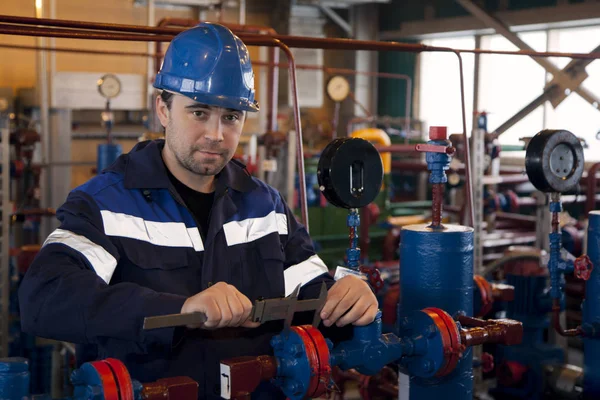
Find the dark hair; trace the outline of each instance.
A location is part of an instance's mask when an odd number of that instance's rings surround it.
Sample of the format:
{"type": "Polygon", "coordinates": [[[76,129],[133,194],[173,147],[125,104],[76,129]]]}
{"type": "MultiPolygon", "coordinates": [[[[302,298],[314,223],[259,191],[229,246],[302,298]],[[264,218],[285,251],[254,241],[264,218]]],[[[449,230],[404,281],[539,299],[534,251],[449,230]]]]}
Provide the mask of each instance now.
{"type": "Polygon", "coordinates": [[[166,104],[168,110],[169,109],[170,110],[173,99],[173,93],[163,90],[160,94],[160,96],[163,102],[166,104]]]}

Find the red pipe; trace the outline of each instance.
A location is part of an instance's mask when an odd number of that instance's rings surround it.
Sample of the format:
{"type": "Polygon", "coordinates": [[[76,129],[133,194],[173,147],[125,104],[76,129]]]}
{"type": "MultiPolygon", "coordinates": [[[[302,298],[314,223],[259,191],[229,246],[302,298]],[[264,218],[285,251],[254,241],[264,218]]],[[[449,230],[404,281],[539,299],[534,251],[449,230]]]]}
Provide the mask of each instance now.
{"type": "Polygon", "coordinates": [[[97,40],[137,41],[171,41],[174,36],[166,34],[160,35],[108,32],[96,32],[92,30],[56,29],[41,27],[35,27],[23,28],[22,26],[0,23],[0,34],[4,34],[22,36],[28,36],[47,37],[80,39],[97,40]]]}
{"type": "MultiPolygon", "coordinates": [[[[519,55],[534,57],[565,57],[575,59],[585,59],[592,60],[600,58],[600,53],[539,52],[526,50],[512,51],[506,51],[475,49],[453,49],[422,45],[393,42],[368,41],[352,39],[326,38],[318,38],[282,35],[276,35],[272,37],[286,43],[290,48],[297,47],[327,49],[365,50],[420,52],[425,51],[437,51],[482,54],[519,55]]],[[[95,23],[78,21],[34,18],[0,15],[0,22],[7,22],[24,25],[41,25],[77,28],[83,27],[87,29],[96,30],[161,34],[171,33],[175,36],[181,30],[172,30],[166,31],[162,28],[133,25],[95,23]]],[[[152,37],[139,35],[138,41],[155,41],[152,37]]],[[[83,35],[77,36],[63,36],[72,38],[91,39],[97,39],[93,37],[87,37],[83,35]]],[[[24,36],[44,36],[43,34],[31,33],[24,36]]],[[[265,46],[272,46],[273,43],[263,42],[265,46]]],[[[120,39],[116,38],[107,40],[135,40],[133,39],[120,39]]],[[[19,34],[11,32],[7,34],[19,34]]],[[[53,37],[64,37],[62,36],[49,36],[53,37]]]]}
{"type": "MultiPolygon", "coordinates": [[[[394,145],[387,146],[383,146],[375,145],[375,148],[380,152],[403,153],[411,153],[416,152],[414,144],[410,145],[402,144],[392,144],[394,145]]],[[[425,170],[427,170],[426,165],[425,166],[425,170]]]]}
{"type": "Polygon", "coordinates": [[[151,27],[139,25],[114,24],[83,21],[56,19],[37,18],[29,17],[6,15],[0,15],[0,23],[4,23],[39,26],[49,26],[65,28],[72,28],[93,30],[110,31],[132,33],[159,34],[172,34],[173,36],[183,31],[181,29],[162,27],[151,27]]]}
{"type": "MultiPolygon", "coordinates": [[[[293,108],[295,124],[297,144],[297,163],[299,182],[300,201],[302,222],[308,232],[309,230],[308,207],[307,203],[306,186],[303,184],[305,180],[304,153],[302,137],[302,129],[300,119],[300,112],[295,61],[294,57],[289,47],[282,42],[276,39],[271,39],[271,44],[279,47],[287,55],[289,66],[289,77],[291,86],[293,103],[293,108]]],[[[256,45],[255,41],[264,43],[264,39],[258,35],[258,39],[251,39],[246,42],[250,45],[256,45]]]]}
{"type": "Polygon", "coordinates": [[[71,53],[73,53],[103,55],[128,56],[151,57],[154,55],[147,53],[130,52],[118,51],[113,51],[95,50],[87,49],[65,48],[58,48],[43,46],[11,45],[13,44],[0,44],[0,48],[5,48],[23,50],[48,51],[71,53]]]}
{"type": "Polygon", "coordinates": [[[552,320],[553,326],[556,331],[560,336],[567,337],[583,336],[583,332],[580,325],[574,329],[569,329],[565,330],[561,325],[560,320],[560,313],[561,309],[560,304],[560,299],[553,299],[552,304],[552,320]]]}
{"type": "Polygon", "coordinates": [[[586,214],[595,209],[596,201],[595,197],[596,191],[597,179],[596,174],[600,168],[600,162],[592,165],[588,171],[587,188],[586,214]]]}

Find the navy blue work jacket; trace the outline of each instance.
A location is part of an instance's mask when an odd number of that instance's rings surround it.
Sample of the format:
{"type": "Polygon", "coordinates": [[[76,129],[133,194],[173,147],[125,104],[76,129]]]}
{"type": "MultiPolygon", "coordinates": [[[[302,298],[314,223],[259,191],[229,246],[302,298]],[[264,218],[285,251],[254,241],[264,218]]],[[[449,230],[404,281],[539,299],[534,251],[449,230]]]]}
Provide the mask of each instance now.
{"type": "MultiPolygon", "coordinates": [[[[142,329],[143,317],[179,313],[186,298],[222,281],[233,285],[250,299],[279,297],[289,294],[298,284],[302,285],[301,298],[317,297],[321,282],[333,283],[324,263],[315,253],[308,232],[296,219],[277,191],[249,175],[240,163],[231,160],[217,177],[215,195],[207,237],[203,237],[194,218],[170,182],[161,156],[164,140],[139,143],[129,154],[123,155],[107,170],[71,192],[66,201],[56,212],[61,226],[49,235],[40,252],[28,270],[19,290],[22,326],[25,331],[35,335],[94,347],[98,359],[113,357],[124,361],[133,379],[146,383],[169,376],[188,376],[199,382],[200,398],[219,399],[219,361],[236,356],[271,354],[270,338],[281,330],[281,323],[266,323],[255,329],[188,330],[169,328],[146,331],[142,329]]],[[[278,398],[271,387],[265,385],[253,398],[278,398]]]]}

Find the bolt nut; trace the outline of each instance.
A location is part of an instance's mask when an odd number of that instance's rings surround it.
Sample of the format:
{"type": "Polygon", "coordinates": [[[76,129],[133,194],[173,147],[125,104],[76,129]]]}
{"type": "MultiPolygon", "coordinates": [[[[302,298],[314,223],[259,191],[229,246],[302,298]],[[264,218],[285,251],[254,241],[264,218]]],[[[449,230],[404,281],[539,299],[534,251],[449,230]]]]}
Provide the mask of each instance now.
{"type": "Polygon", "coordinates": [[[431,338],[435,337],[438,333],[438,329],[436,325],[433,324],[429,326],[426,331],[426,336],[431,339],[431,338]]]}
{"type": "Polygon", "coordinates": [[[425,372],[429,373],[433,372],[434,367],[434,363],[429,359],[424,359],[421,363],[421,367],[425,372]]]}
{"type": "Polygon", "coordinates": [[[283,342],[280,336],[278,335],[277,335],[273,337],[272,338],[270,342],[271,346],[275,349],[280,349],[283,344],[283,342]]]}
{"type": "Polygon", "coordinates": [[[409,325],[410,322],[408,317],[403,317],[399,319],[398,322],[400,329],[408,329],[409,325]]]}

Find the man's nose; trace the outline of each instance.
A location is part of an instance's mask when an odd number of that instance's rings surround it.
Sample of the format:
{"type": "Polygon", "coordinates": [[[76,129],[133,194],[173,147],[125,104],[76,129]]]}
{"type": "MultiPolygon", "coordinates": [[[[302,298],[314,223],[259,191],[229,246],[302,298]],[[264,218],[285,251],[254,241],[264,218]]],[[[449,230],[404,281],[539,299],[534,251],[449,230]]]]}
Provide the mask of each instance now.
{"type": "Polygon", "coordinates": [[[210,118],[205,136],[206,139],[212,141],[220,142],[224,140],[223,131],[223,127],[220,116],[215,116],[210,118]]]}

